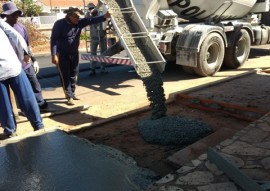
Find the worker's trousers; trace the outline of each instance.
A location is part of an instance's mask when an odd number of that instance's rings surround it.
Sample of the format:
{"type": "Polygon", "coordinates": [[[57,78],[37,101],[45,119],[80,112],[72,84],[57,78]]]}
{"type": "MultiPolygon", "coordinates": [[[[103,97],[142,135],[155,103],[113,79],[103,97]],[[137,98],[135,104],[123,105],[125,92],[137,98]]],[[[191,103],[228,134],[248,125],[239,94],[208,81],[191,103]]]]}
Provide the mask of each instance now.
{"type": "Polygon", "coordinates": [[[59,60],[58,69],[60,76],[60,78],[62,85],[66,98],[73,98],[75,94],[77,79],[79,71],[79,54],[78,52],[74,53],[60,52],[59,55],[59,60]]]}
{"type": "Polygon", "coordinates": [[[39,106],[43,106],[41,105],[45,104],[45,101],[42,95],[42,91],[41,86],[38,80],[34,70],[32,66],[24,70],[30,83],[32,88],[35,95],[36,100],[39,106]]]}
{"type": "MultiPolygon", "coordinates": [[[[97,50],[99,45],[100,50],[100,54],[101,54],[107,50],[107,39],[104,37],[103,37],[98,40],[94,39],[91,39],[91,43],[90,47],[91,55],[97,55],[97,50]]],[[[91,61],[90,64],[90,68],[93,70],[95,70],[97,66],[97,63],[99,63],[95,61],[91,61]]],[[[101,69],[104,69],[106,65],[106,63],[102,63],[101,61],[100,65],[101,69]]]]}
{"type": "Polygon", "coordinates": [[[9,93],[9,87],[12,89],[18,102],[19,106],[24,113],[34,129],[34,130],[38,130],[44,127],[40,113],[40,111],[34,95],[33,91],[24,71],[22,70],[18,76],[7,79],[0,82],[0,121],[1,125],[4,129],[4,134],[10,134],[16,131],[17,123],[16,125],[15,117],[13,113],[9,93]]]}

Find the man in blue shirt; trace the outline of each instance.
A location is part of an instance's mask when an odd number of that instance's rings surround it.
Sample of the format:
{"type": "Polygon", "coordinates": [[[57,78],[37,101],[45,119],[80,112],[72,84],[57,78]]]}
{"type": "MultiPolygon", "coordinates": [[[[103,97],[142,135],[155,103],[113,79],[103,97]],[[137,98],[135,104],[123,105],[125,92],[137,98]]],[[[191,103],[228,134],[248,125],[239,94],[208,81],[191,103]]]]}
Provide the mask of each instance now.
{"type": "Polygon", "coordinates": [[[69,9],[65,11],[66,17],[55,22],[52,30],[51,37],[51,47],[52,63],[56,65],[58,69],[60,76],[61,81],[67,101],[67,105],[74,105],[73,100],[77,100],[79,99],[75,94],[76,85],[78,72],[79,72],[79,53],[78,49],[80,41],[80,37],[82,29],[88,25],[104,22],[106,18],[110,18],[110,14],[108,12],[101,16],[90,18],[84,18],[80,19],[80,15],[83,13],[77,8],[70,7],[69,9]]]}

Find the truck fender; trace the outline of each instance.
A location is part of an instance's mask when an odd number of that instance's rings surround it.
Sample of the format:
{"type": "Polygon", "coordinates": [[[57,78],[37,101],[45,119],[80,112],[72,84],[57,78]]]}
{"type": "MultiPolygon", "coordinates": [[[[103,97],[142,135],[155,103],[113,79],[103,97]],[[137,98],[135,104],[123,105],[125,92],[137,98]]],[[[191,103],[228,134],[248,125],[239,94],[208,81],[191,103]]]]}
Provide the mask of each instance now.
{"type": "Polygon", "coordinates": [[[222,38],[224,42],[225,47],[223,48],[227,47],[227,40],[226,35],[222,27],[218,26],[209,25],[201,24],[189,24],[184,28],[177,41],[176,50],[176,64],[186,66],[193,67],[197,67],[197,54],[198,52],[199,54],[201,45],[205,38],[211,33],[215,32],[219,34],[222,38]]]}
{"type": "Polygon", "coordinates": [[[255,35],[254,34],[252,25],[250,23],[246,23],[242,25],[244,26],[242,28],[246,30],[249,34],[251,39],[251,42],[254,42],[255,40],[255,35]]]}
{"type": "MultiPolygon", "coordinates": [[[[255,37],[252,25],[250,23],[242,22],[244,23],[238,22],[239,23],[232,22],[233,25],[235,29],[234,31],[236,32],[236,30],[240,30],[239,31],[242,29],[246,30],[248,33],[250,37],[252,43],[253,41],[254,43],[255,37]]],[[[229,41],[228,43],[230,43],[229,41]]],[[[229,44],[228,45],[229,47],[229,44]]]]}
{"type": "Polygon", "coordinates": [[[234,69],[235,69],[243,65],[248,58],[250,52],[251,40],[249,32],[244,28],[240,27],[238,28],[241,30],[236,30],[227,34],[228,42],[228,47],[226,48],[223,63],[223,65],[229,68],[234,69]]]}
{"type": "Polygon", "coordinates": [[[177,47],[176,45],[177,50],[182,48],[186,49],[196,49],[196,50],[198,53],[201,45],[201,44],[206,36],[210,33],[215,32],[219,33],[222,37],[226,46],[227,46],[227,42],[225,33],[222,27],[216,26],[200,24],[202,25],[194,24],[192,24],[185,27],[182,32],[179,36],[177,43],[177,47]]]}

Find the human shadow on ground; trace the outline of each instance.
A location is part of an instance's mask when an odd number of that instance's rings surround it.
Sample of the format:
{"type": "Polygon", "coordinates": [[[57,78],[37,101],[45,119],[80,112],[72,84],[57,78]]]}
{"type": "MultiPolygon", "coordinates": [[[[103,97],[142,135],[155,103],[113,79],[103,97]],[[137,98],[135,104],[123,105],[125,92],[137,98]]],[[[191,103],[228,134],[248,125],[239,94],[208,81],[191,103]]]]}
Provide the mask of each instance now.
{"type": "Polygon", "coordinates": [[[136,72],[130,72],[130,70],[134,68],[130,66],[113,66],[115,67],[110,67],[107,69],[109,73],[100,73],[100,69],[97,69],[97,71],[96,75],[90,75],[90,70],[85,72],[82,72],[79,74],[78,81],[77,85],[85,87],[90,89],[94,91],[99,91],[109,95],[118,95],[120,94],[116,92],[118,91],[112,91],[114,90],[133,87],[134,86],[125,83],[126,81],[134,79],[138,79],[140,78],[137,74],[136,72]]]}

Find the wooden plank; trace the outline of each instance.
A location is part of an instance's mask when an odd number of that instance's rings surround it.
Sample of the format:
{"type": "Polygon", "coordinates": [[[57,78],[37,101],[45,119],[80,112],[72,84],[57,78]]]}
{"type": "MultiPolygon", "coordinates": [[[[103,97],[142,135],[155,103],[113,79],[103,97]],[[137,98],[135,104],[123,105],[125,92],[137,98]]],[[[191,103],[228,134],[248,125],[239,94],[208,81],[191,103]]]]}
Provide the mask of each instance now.
{"type": "Polygon", "coordinates": [[[182,104],[193,108],[214,112],[218,112],[226,114],[234,117],[237,118],[249,121],[254,121],[260,118],[269,112],[269,111],[264,110],[256,108],[242,106],[228,103],[221,102],[213,100],[202,98],[195,97],[185,94],[179,94],[175,96],[175,100],[176,100],[182,104]]]}
{"type": "MultiPolygon", "coordinates": [[[[51,117],[53,116],[66,114],[74,111],[83,111],[87,110],[92,106],[88,105],[83,105],[79,106],[71,108],[66,108],[61,110],[57,110],[45,113],[42,113],[41,116],[42,118],[51,117]]],[[[17,123],[20,123],[28,121],[26,118],[24,119],[17,120],[17,123]]]]}
{"type": "Polygon", "coordinates": [[[229,162],[217,152],[212,148],[208,148],[208,159],[213,163],[221,170],[232,180],[246,191],[267,191],[258,184],[257,183],[257,182],[253,180],[248,176],[240,171],[235,165],[229,162]]]}
{"type": "Polygon", "coordinates": [[[63,110],[56,111],[44,113],[41,114],[42,119],[43,118],[53,116],[65,114],[75,111],[84,111],[89,109],[90,107],[90,105],[81,105],[83,106],[79,106],[71,108],[67,108],[63,110]]]}

